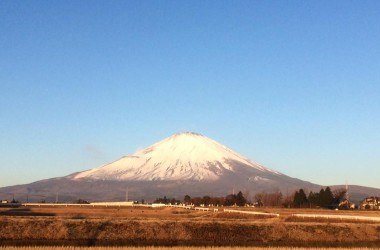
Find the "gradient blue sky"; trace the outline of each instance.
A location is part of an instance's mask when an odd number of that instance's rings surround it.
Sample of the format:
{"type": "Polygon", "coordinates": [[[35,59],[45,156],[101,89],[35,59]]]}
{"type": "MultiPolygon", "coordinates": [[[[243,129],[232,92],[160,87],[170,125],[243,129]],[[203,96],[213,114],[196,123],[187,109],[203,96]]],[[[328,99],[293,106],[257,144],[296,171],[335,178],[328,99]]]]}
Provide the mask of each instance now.
{"type": "Polygon", "coordinates": [[[380,188],[380,1],[27,1],[1,0],[0,8],[0,187],[60,176],[99,166],[146,147],[177,132],[190,131],[201,133],[266,166],[291,176],[324,185],[351,183],[380,188]]]}

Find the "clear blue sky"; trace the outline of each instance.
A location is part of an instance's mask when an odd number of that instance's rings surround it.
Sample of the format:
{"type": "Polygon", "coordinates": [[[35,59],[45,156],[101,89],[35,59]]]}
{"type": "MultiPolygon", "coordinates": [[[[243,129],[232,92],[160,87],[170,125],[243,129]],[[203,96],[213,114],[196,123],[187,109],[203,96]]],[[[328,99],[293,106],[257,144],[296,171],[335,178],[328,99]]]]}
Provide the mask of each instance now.
{"type": "Polygon", "coordinates": [[[380,1],[151,1],[25,1],[1,0],[0,8],[0,186],[27,183],[42,179],[61,176],[102,165],[163,139],[177,132],[190,131],[201,133],[266,166],[291,176],[323,185],[344,184],[346,180],[350,183],[380,188],[380,1]]]}

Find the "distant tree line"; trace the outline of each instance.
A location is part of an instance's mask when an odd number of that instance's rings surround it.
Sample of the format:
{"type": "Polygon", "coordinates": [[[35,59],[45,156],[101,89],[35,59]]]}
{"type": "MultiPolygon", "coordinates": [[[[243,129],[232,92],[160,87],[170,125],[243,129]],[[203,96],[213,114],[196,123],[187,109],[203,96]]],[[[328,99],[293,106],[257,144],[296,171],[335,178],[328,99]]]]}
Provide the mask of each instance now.
{"type": "Polygon", "coordinates": [[[215,197],[211,196],[195,197],[191,198],[188,194],[184,198],[184,204],[190,205],[191,204],[198,206],[202,205],[207,206],[211,205],[216,206],[244,206],[248,203],[247,199],[240,190],[237,194],[230,194],[224,197],[215,197]]]}
{"type": "MultiPolygon", "coordinates": [[[[205,196],[201,197],[190,197],[189,195],[185,195],[184,199],[183,200],[183,204],[189,205],[200,206],[202,205],[207,206],[234,206],[232,205],[240,206],[244,206],[248,203],[246,198],[240,190],[237,194],[230,194],[224,197],[205,196]]],[[[178,204],[182,202],[178,200],[173,198],[168,198],[165,196],[162,198],[158,198],[153,202],[155,203],[170,204],[178,204]]]]}
{"type": "MultiPolygon", "coordinates": [[[[310,191],[308,195],[306,193],[303,188],[294,192],[293,194],[284,196],[280,191],[268,192],[259,192],[254,195],[254,201],[253,205],[257,206],[274,207],[310,208],[315,207],[337,207],[339,203],[343,200],[346,191],[343,189],[338,189],[332,192],[329,186],[324,189],[323,188],[318,192],[314,192],[310,191]]],[[[199,197],[191,197],[188,195],[185,196],[182,202],[176,199],[164,197],[165,198],[158,198],[154,201],[155,203],[172,204],[177,204],[182,203],[188,205],[203,206],[244,206],[252,203],[248,201],[249,192],[244,194],[240,191],[236,194],[230,194],[224,197],[207,196],[199,197]]]]}
{"type": "Polygon", "coordinates": [[[303,188],[296,191],[292,195],[283,196],[281,192],[277,191],[269,193],[266,192],[256,193],[254,197],[256,202],[254,204],[257,206],[264,206],[279,207],[281,206],[291,208],[307,208],[318,207],[333,208],[338,207],[339,204],[344,198],[346,191],[345,189],[338,189],[332,192],[329,186],[324,189],[323,188],[318,192],[311,192],[307,195],[303,188]]]}
{"type": "Polygon", "coordinates": [[[322,188],[319,192],[315,192],[315,193],[311,191],[307,197],[303,189],[299,189],[301,190],[295,192],[293,202],[294,207],[318,207],[333,208],[338,207],[339,203],[343,200],[346,193],[346,190],[342,189],[338,189],[334,191],[334,194],[331,190],[329,186],[324,189],[322,188]]]}
{"type": "Polygon", "coordinates": [[[168,198],[165,196],[162,198],[158,198],[153,202],[155,203],[170,204],[179,204],[181,201],[174,198],[168,198]]]}
{"type": "Polygon", "coordinates": [[[184,200],[184,204],[189,205],[193,205],[198,206],[202,205],[207,206],[213,205],[214,206],[223,206],[225,202],[225,197],[221,197],[207,196],[208,195],[201,197],[190,197],[189,195],[185,195],[184,200]]]}

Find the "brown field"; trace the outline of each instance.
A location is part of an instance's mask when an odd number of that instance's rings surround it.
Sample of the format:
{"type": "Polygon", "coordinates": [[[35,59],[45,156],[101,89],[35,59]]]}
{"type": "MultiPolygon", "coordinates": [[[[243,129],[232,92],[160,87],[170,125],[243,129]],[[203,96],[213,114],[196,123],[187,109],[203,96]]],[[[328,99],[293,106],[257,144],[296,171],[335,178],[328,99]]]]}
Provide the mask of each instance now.
{"type": "MultiPolygon", "coordinates": [[[[317,250],[343,250],[348,248],[310,248],[288,247],[174,247],[176,248],[170,247],[37,247],[1,247],[0,245],[0,250],[4,249],[11,250],[46,250],[50,249],[55,250],[92,250],[90,249],[97,250],[171,250],[175,249],[182,250],[247,250],[251,249],[258,250],[317,250]]],[[[352,250],[369,250],[380,249],[378,248],[372,248],[362,247],[360,248],[349,248],[352,250]]]]}
{"type": "MultiPolygon", "coordinates": [[[[11,216],[50,216],[66,218],[80,217],[85,218],[135,218],[152,218],[165,219],[188,218],[207,217],[207,218],[220,217],[222,213],[228,216],[239,216],[220,212],[216,213],[208,212],[204,212],[167,207],[161,208],[139,207],[90,207],[86,206],[80,207],[67,207],[63,206],[59,207],[53,206],[47,206],[45,207],[26,207],[10,208],[0,207],[0,216],[10,215],[11,216]]],[[[380,217],[380,211],[372,210],[337,210],[339,211],[324,209],[297,209],[275,208],[231,208],[236,210],[251,211],[270,213],[280,213],[278,220],[286,220],[293,214],[327,214],[342,215],[365,216],[369,216],[380,217]]],[[[218,209],[223,210],[223,208],[218,209]]]]}
{"type": "MultiPolygon", "coordinates": [[[[39,247],[41,246],[33,247],[1,247],[0,245],[0,250],[4,249],[11,250],[46,250],[50,249],[55,250],[171,250],[175,249],[182,250],[247,250],[251,249],[258,250],[317,250],[343,250],[348,248],[314,248],[286,247],[174,247],[176,248],[170,247],[39,247]]],[[[350,248],[350,250],[369,250],[380,249],[378,248],[373,248],[361,247],[359,248],[350,248]]]]}
{"type": "MultiPolygon", "coordinates": [[[[293,213],[333,214],[380,217],[380,211],[338,211],[315,209],[244,208],[260,212],[280,213],[280,217],[269,217],[257,215],[241,214],[218,212],[205,212],[175,208],[119,207],[21,207],[18,208],[0,208],[0,245],[7,246],[43,245],[56,246],[60,245],[71,246],[145,246],[145,248],[122,248],[126,249],[152,249],[148,246],[170,246],[183,249],[201,249],[203,248],[188,248],[184,246],[228,246],[227,248],[214,248],[218,249],[231,249],[229,246],[237,246],[241,249],[246,246],[265,247],[272,249],[298,249],[294,247],[380,247],[380,222],[360,222],[348,220],[316,219],[303,219],[291,217],[293,213]],[[278,246],[285,246],[289,248],[274,248],[278,246]]],[[[118,249],[102,247],[98,249],[118,249]]],[[[209,247],[204,249],[213,249],[209,247]]]]}

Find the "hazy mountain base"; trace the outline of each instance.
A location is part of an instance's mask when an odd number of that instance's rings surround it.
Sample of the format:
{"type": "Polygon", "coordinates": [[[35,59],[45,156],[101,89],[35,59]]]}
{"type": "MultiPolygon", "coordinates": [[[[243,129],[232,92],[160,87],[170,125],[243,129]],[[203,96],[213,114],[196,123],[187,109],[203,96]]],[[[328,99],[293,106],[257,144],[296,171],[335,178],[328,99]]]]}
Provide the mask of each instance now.
{"type": "Polygon", "coordinates": [[[162,246],[252,246],[373,246],[380,247],[380,224],[327,223],[258,223],[239,221],[225,221],[221,222],[213,221],[167,220],[133,220],[111,219],[73,219],[51,218],[3,217],[0,227],[0,245],[74,245],[93,246],[97,245],[162,246]]]}
{"type": "MultiPolygon", "coordinates": [[[[79,199],[91,201],[125,201],[128,192],[128,199],[138,201],[144,200],[148,202],[165,196],[182,200],[186,194],[192,197],[198,196],[202,197],[206,195],[223,197],[234,192],[241,191],[252,196],[247,199],[253,199],[254,194],[261,192],[266,192],[281,191],[284,196],[293,194],[297,189],[302,188],[307,192],[311,191],[315,192],[320,190],[322,186],[283,175],[273,176],[267,176],[263,174],[257,178],[248,178],[248,176],[255,176],[252,172],[248,172],[243,168],[238,171],[239,175],[227,175],[223,178],[217,181],[118,181],[90,180],[86,179],[74,180],[70,176],[43,180],[28,184],[0,188],[0,199],[12,200],[13,196],[17,200],[21,202],[38,202],[44,200],[47,202],[73,202],[79,199]]],[[[349,187],[350,199],[357,204],[366,197],[371,196],[375,196],[380,193],[380,189],[351,185],[349,187]]],[[[331,186],[332,189],[344,188],[344,186],[331,186]]]]}
{"type": "MultiPolygon", "coordinates": [[[[82,180],[73,180],[69,177],[55,178],[40,181],[28,184],[0,188],[0,195],[1,199],[12,199],[14,194],[15,199],[21,202],[37,202],[43,200],[47,202],[54,202],[58,199],[59,202],[71,202],[80,199],[91,201],[125,201],[128,188],[128,198],[131,200],[141,201],[143,199],[146,201],[152,201],[159,197],[165,196],[182,200],[185,195],[196,196],[203,196],[207,195],[216,196],[224,196],[240,190],[245,193],[255,194],[257,192],[263,192],[282,191],[284,195],[287,193],[291,193],[300,188],[304,188],[315,191],[319,190],[320,186],[307,182],[285,176],[276,176],[269,180],[248,180],[247,177],[243,178],[236,178],[236,175],[230,176],[226,175],[226,177],[217,181],[122,181],[114,181],[92,180],[80,179],[82,180]],[[282,180],[286,177],[286,181],[282,180]]],[[[260,177],[265,179],[265,176],[260,177]]],[[[243,174],[241,176],[248,176],[243,174]]]]}

